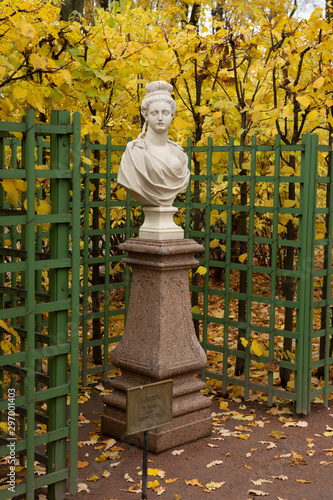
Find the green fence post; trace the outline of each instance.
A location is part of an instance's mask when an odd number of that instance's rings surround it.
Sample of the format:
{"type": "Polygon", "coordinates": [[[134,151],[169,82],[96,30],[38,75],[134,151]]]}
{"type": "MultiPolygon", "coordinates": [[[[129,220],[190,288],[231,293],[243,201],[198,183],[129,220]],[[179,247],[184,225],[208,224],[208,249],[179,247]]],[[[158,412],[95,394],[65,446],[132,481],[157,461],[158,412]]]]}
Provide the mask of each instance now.
{"type": "Polygon", "coordinates": [[[78,112],[73,114],[73,137],[72,152],[73,160],[72,171],[73,169],[72,198],[72,276],[71,297],[72,301],[71,322],[71,360],[70,383],[70,487],[70,491],[73,495],[77,491],[78,473],[77,465],[78,459],[78,386],[79,364],[79,324],[80,316],[79,312],[80,298],[80,219],[81,193],[81,177],[80,173],[81,153],[81,116],[78,112]]]}
{"type": "MultiPolygon", "coordinates": [[[[70,162],[70,134],[51,134],[51,169],[68,170],[70,162]]],[[[50,247],[51,259],[69,258],[69,223],[64,223],[52,223],[50,231],[50,247]]],[[[49,312],[49,332],[50,346],[68,343],[68,309],[49,312]]],[[[51,204],[53,213],[62,214],[69,214],[69,192],[70,184],[68,178],[51,179],[51,204]]],[[[50,302],[57,302],[68,298],[68,268],[50,269],[49,277],[50,287],[50,302]]],[[[63,395],[52,399],[48,402],[49,418],[49,431],[66,427],[67,417],[67,396],[63,395]]],[[[62,439],[48,444],[48,473],[59,471],[66,468],[66,441],[62,439]]],[[[67,381],[67,353],[53,357],[49,361],[50,388],[65,385],[67,381]]],[[[58,500],[64,497],[66,492],[66,480],[61,480],[49,486],[49,500],[58,500]]],[[[52,111],[51,125],[64,125],[70,123],[70,113],[66,111],[52,111]]]]}
{"type": "Polygon", "coordinates": [[[34,434],[35,428],[35,389],[36,385],[35,374],[35,287],[35,182],[34,172],[35,164],[34,158],[35,150],[35,119],[34,110],[30,109],[27,113],[26,120],[27,131],[24,140],[24,145],[22,153],[22,160],[26,169],[27,189],[27,203],[25,241],[27,255],[26,258],[26,264],[23,282],[27,293],[25,327],[27,331],[27,360],[26,364],[27,372],[26,388],[27,400],[26,440],[27,474],[26,488],[27,486],[27,500],[33,500],[35,496],[34,493],[34,472],[35,438],[34,434]]]}
{"type": "Polygon", "coordinates": [[[311,371],[310,369],[312,357],[312,328],[313,304],[314,247],[315,227],[314,223],[316,199],[314,195],[316,188],[317,158],[317,149],[318,137],[314,135],[306,134],[301,141],[304,146],[301,158],[301,176],[303,180],[301,184],[301,209],[302,219],[300,225],[300,232],[299,236],[300,240],[299,259],[298,263],[300,274],[297,285],[299,292],[298,327],[301,336],[297,339],[296,354],[296,364],[297,368],[295,376],[295,391],[297,396],[296,403],[296,413],[302,413],[307,414],[310,412],[311,390],[311,371]]]}

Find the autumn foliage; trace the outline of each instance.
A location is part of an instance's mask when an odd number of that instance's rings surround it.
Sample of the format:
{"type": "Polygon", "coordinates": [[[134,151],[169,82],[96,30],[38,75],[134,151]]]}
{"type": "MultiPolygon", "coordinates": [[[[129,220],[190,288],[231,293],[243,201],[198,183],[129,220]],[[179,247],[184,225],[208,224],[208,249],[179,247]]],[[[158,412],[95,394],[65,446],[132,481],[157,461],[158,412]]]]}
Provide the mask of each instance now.
{"type": "Polygon", "coordinates": [[[210,9],[201,7],[195,20],[191,14],[196,5],[162,5],[161,10],[145,5],[114,2],[109,10],[95,9],[87,18],[76,16],[65,22],[60,19],[60,6],[57,2],[8,0],[0,4],[0,35],[1,39],[0,80],[1,93],[0,116],[1,120],[19,120],[31,106],[46,120],[52,109],[80,110],[83,120],[83,133],[89,133],[92,140],[102,141],[106,133],[112,133],[113,141],[124,143],[127,136],[135,136],[140,132],[139,104],[143,97],[145,84],[154,79],[165,79],[174,85],[178,110],[174,125],[174,134],[183,144],[190,135],[196,143],[206,142],[208,136],[212,136],[215,143],[224,143],[230,134],[241,141],[255,133],[260,141],[268,141],[278,132],[286,143],[297,143],[302,133],[316,131],[324,135],[332,122],[332,25],[317,8],[307,20],[290,17],[290,5],[280,5],[278,11],[271,2],[254,2],[245,12],[231,1],[224,8],[222,14],[203,19],[210,9]]]}

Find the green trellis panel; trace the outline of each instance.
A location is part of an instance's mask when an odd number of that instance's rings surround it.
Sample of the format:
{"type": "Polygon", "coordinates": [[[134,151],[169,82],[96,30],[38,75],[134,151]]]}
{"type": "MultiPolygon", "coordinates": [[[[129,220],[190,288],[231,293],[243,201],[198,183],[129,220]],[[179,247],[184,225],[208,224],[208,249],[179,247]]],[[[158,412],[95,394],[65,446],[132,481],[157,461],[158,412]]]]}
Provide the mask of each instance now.
{"type": "MultiPolygon", "coordinates": [[[[245,398],[253,391],[265,393],[271,406],[275,397],[295,401],[296,412],[309,412],[311,398],[325,395],[325,405],[332,390],[329,373],[332,364],[331,341],[332,333],[330,314],[331,294],[331,267],[327,267],[326,328],[317,336],[326,336],[325,359],[314,360],[313,352],[316,335],[313,326],[314,303],[314,276],[321,274],[313,268],[315,251],[322,245],[330,246],[328,239],[316,241],[316,215],[321,214],[332,221],[330,208],[316,210],[316,200],[319,195],[318,160],[320,151],[330,152],[328,146],[318,146],[318,136],[308,134],[299,145],[283,145],[277,136],[274,144],[258,145],[254,137],[248,146],[239,146],[232,137],[226,146],[217,146],[209,139],[207,146],[194,147],[189,139],[185,150],[189,159],[191,181],[185,194],[180,196],[175,203],[183,214],[183,225],[186,238],[193,238],[204,244],[205,252],[198,260],[208,271],[199,282],[191,286],[191,293],[199,296],[200,312],[195,308],[193,317],[200,327],[200,339],[206,353],[221,353],[222,363],[214,370],[204,370],[203,377],[219,381],[224,394],[232,384],[241,387],[245,398]],[[297,237],[291,241],[280,235],[280,217],[291,215],[297,222],[297,237]],[[277,325],[277,313],[279,309],[293,311],[294,325],[291,331],[277,325]],[[295,265],[289,270],[278,264],[278,257],[283,248],[293,248],[295,265]],[[260,246],[270,247],[270,265],[256,265],[254,258],[255,251],[260,246]],[[291,185],[295,186],[298,202],[293,206],[282,206],[280,196],[291,185]],[[291,278],[295,284],[294,300],[287,300],[279,294],[281,283],[291,278]],[[325,366],[324,388],[311,388],[311,377],[319,366],[325,366]],[[257,232],[256,222],[261,214],[272,218],[269,236],[257,232]],[[259,202],[258,189],[265,184],[273,186],[270,204],[266,206],[259,202]],[[267,309],[267,322],[258,325],[253,315],[253,306],[256,302],[267,309]],[[267,349],[259,359],[253,351],[251,341],[264,335],[267,349]],[[219,181],[224,183],[226,192],[224,204],[216,203],[212,189],[219,181]],[[258,275],[264,276],[270,283],[268,296],[253,288],[258,275]],[[224,258],[217,260],[212,259],[210,244],[215,240],[225,247],[224,258]],[[241,292],[232,288],[235,273],[246,274],[246,291],[241,292]],[[253,364],[261,362],[268,374],[263,383],[254,379],[253,364]],[[270,173],[261,173],[257,167],[261,155],[268,155],[272,166],[270,173]],[[295,156],[298,165],[295,174],[285,173],[282,168],[289,156],[295,156]],[[275,381],[281,369],[291,374],[291,387],[283,387],[275,381]],[[247,186],[247,204],[242,206],[233,193],[242,184],[247,186]],[[241,214],[245,214],[247,223],[246,235],[236,232],[234,222],[241,214]],[[209,220],[214,210],[226,220],[218,232],[209,220]],[[225,275],[220,287],[212,286],[212,273],[219,268],[225,275]],[[245,346],[232,344],[230,337],[232,331],[243,332],[245,346]],[[245,318],[237,318],[231,311],[235,303],[245,303],[245,318]],[[234,167],[240,154],[247,156],[247,167],[242,173],[234,167]],[[215,342],[210,339],[209,332],[212,326],[220,328],[222,341],[215,342]],[[212,299],[219,300],[221,313],[218,317],[209,312],[212,299]],[[236,359],[243,361],[243,372],[236,375],[230,368],[236,359]],[[194,203],[190,186],[200,185],[202,197],[194,203]],[[242,262],[238,259],[237,248],[241,243],[247,248],[246,259],[242,262]],[[201,173],[192,172],[194,156],[201,157],[201,173]],[[193,228],[193,214],[199,211],[201,223],[200,231],[193,228]],[[286,355],[281,344],[290,345],[293,353],[286,355]],[[215,155],[223,155],[223,160],[215,160],[215,155]]],[[[103,356],[103,362],[88,366],[88,354],[95,345],[102,345],[104,353],[121,339],[121,332],[112,333],[110,325],[119,316],[126,318],[129,289],[129,269],[125,268],[121,281],[115,282],[107,272],[104,284],[90,285],[88,264],[98,263],[106,269],[114,267],[123,257],[115,251],[117,244],[109,238],[126,239],[137,234],[138,222],[133,223],[133,212],[137,204],[128,196],[119,201],[114,191],[99,202],[100,210],[105,209],[108,218],[111,208],[111,217],[106,222],[104,231],[92,227],[89,215],[96,205],[86,187],[82,209],[85,218],[82,233],[84,241],[84,257],[81,261],[84,279],[82,290],[85,298],[82,318],[84,333],[82,344],[82,379],[85,384],[89,375],[103,372],[105,381],[111,365],[107,356],[103,356]],[[103,300],[99,311],[91,311],[88,298],[97,289],[106,297],[117,289],[125,290],[124,308],[114,306],[104,307],[103,300]],[[95,317],[103,321],[104,334],[100,340],[88,338],[89,324],[95,317]],[[99,232],[101,239],[107,236],[99,257],[91,257],[89,246],[92,236],[99,232]],[[125,227],[113,226],[112,208],[126,211],[125,227]]],[[[84,146],[87,157],[93,160],[96,149],[104,153],[98,175],[86,164],[85,186],[97,176],[108,189],[115,182],[119,163],[124,146],[114,146],[109,138],[107,145],[94,145],[87,139],[84,146]]],[[[331,176],[320,178],[320,184],[331,184],[331,176]]]]}
{"type": "MultiPolygon", "coordinates": [[[[0,356],[0,381],[12,384],[17,390],[16,402],[21,433],[16,449],[20,462],[27,465],[26,482],[16,486],[15,495],[22,494],[31,500],[37,488],[48,486],[49,498],[58,499],[65,494],[65,482],[69,477],[71,493],[77,491],[77,409],[79,376],[84,387],[90,376],[101,374],[106,381],[111,368],[110,351],[121,338],[128,306],[130,287],[130,269],[121,267],[123,255],[118,249],[119,242],[137,235],[141,219],[140,206],[125,193],[118,193],[116,182],[118,165],[125,146],[114,145],[110,136],[105,144],[93,143],[88,136],[81,145],[80,115],[75,113],[71,121],[69,112],[53,112],[51,124],[37,124],[31,110],[22,123],[0,123],[0,158],[1,180],[26,182],[26,191],[22,191],[22,206],[10,204],[2,186],[0,193],[0,319],[13,326],[19,334],[20,341],[11,335],[11,342],[20,347],[17,352],[0,356]],[[48,179],[51,185],[51,214],[37,208],[45,194],[43,182],[48,179]],[[46,476],[35,477],[33,465],[35,459],[46,467],[46,476]],[[44,432],[35,436],[35,425],[44,425],[44,432]],[[100,335],[91,336],[92,325],[97,325],[100,335]],[[70,466],[66,462],[66,440],[69,446],[70,466]],[[101,358],[92,361],[94,351],[101,353],[101,358]],[[22,134],[22,140],[16,137],[10,132],[22,134]],[[70,355],[70,372],[66,375],[70,355]],[[71,405],[66,405],[70,393],[71,405]],[[118,218],[124,212],[125,219],[118,218]]],[[[196,305],[193,314],[203,347],[209,356],[214,355],[217,361],[203,372],[203,378],[215,380],[223,394],[235,385],[247,399],[254,392],[266,394],[268,405],[272,405],[275,399],[294,400],[297,413],[309,413],[312,399],[322,397],[326,406],[332,391],[332,305],[333,190],[331,170],[332,154],[329,146],[318,145],[318,136],[306,135],[298,146],[282,144],[278,136],[273,144],[258,145],[255,137],[248,146],[239,146],[232,137],[225,146],[215,145],[211,138],[205,146],[193,146],[189,139],[185,148],[191,173],[191,185],[176,200],[186,238],[193,238],[204,244],[205,252],[197,258],[207,272],[189,286],[196,305]],[[295,238],[288,240],[281,230],[282,217],[291,217],[297,229],[295,238]],[[280,254],[288,248],[294,249],[293,267],[286,269],[281,265],[280,254]],[[285,300],[280,288],[287,279],[294,281],[295,292],[292,300],[285,300]],[[293,327],[288,329],[278,323],[281,311],[293,312],[293,327]],[[295,186],[296,200],[288,206],[283,201],[290,186],[295,186]],[[282,388],[279,379],[281,369],[290,374],[290,385],[282,388]],[[293,173],[283,170],[292,155],[298,168],[293,173]],[[266,347],[259,358],[253,349],[254,339],[266,347]],[[316,386],[312,384],[313,376],[321,370],[324,381],[316,386]],[[270,258],[260,263],[257,258],[258,249],[268,253],[270,258]],[[268,171],[259,170],[262,156],[271,167],[268,171]],[[267,373],[258,380],[254,375],[258,365],[267,373]],[[271,189],[270,197],[263,201],[259,193],[266,189],[271,189]],[[235,286],[242,272],[245,286],[241,290],[235,286]],[[243,217],[247,226],[240,232],[236,222],[243,217]],[[259,278],[270,284],[266,291],[257,284],[259,278]],[[265,231],[259,231],[261,216],[267,221],[265,231]],[[265,312],[260,320],[254,313],[258,306],[265,312]],[[237,168],[241,157],[246,161],[244,169],[237,168]],[[240,191],[246,192],[246,203],[241,203],[240,191]],[[224,278],[214,284],[214,273],[224,278]],[[224,194],[218,203],[216,193],[222,190],[224,194]],[[221,251],[216,259],[213,250],[217,246],[221,251]],[[194,199],[192,187],[201,189],[194,199]],[[201,169],[194,172],[194,158],[201,169]],[[194,225],[194,216],[200,219],[200,226],[194,225]],[[321,236],[318,228],[321,224],[326,226],[321,236]],[[317,265],[324,253],[324,266],[317,265]],[[243,317],[236,315],[242,305],[243,317]],[[291,352],[286,354],[286,346],[290,346],[291,352]]],[[[0,408],[6,420],[6,387],[0,383],[0,408]]],[[[8,492],[0,491],[0,500],[8,497],[8,492]]],[[[3,455],[7,449],[3,441],[0,446],[3,455]]],[[[2,327],[1,336],[7,335],[2,327]]]]}
{"type": "MultiPolygon", "coordinates": [[[[81,142],[80,114],[75,113],[71,122],[69,112],[53,112],[51,124],[35,124],[34,111],[30,110],[22,124],[0,123],[1,178],[13,183],[15,179],[23,180],[25,187],[21,184],[22,198],[19,203],[10,202],[1,186],[0,224],[1,256],[0,266],[1,304],[0,319],[17,332],[10,339],[19,351],[8,353],[1,352],[0,371],[2,380],[0,405],[2,420],[6,421],[8,404],[6,398],[9,386],[16,390],[17,435],[19,439],[16,443],[16,455],[26,470],[26,481],[16,485],[15,492],[0,490],[0,500],[23,494],[28,500],[34,499],[37,488],[48,486],[48,498],[64,498],[66,491],[66,479],[70,479],[70,491],[75,494],[77,486],[77,450],[79,311],[80,174],[81,142]],[[51,202],[51,214],[45,210],[42,181],[50,182],[51,202]],[[45,476],[36,476],[34,463],[35,459],[45,466],[45,476]],[[66,462],[66,441],[70,442],[70,467],[66,462]],[[20,141],[9,133],[18,131],[23,135],[20,141]],[[69,394],[71,398],[70,409],[67,404],[69,394]],[[50,225],[49,231],[42,226],[46,224],[50,225]],[[50,247],[45,245],[49,237],[50,247]],[[35,433],[39,426],[42,432],[35,433]],[[40,185],[36,188],[37,178],[40,185]],[[70,418],[68,425],[68,410],[70,418]]],[[[2,456],[9,454],[4,434],[0,446],[2,456]]],[[[2,327],[1,338],[8,334],[2,327]]]]}

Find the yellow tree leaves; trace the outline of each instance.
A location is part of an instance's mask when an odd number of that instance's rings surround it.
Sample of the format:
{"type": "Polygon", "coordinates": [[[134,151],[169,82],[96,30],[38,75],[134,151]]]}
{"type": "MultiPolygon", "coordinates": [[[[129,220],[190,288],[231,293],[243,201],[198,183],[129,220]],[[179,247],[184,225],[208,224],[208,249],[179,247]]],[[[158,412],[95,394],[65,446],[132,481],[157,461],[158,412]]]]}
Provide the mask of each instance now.
{"type": "MultiPolygon", "coordinates": [[[[331,27],[317,10],[308,21],[301,22],[287,16],[289,1],[276,9],[273,2],[262,0],[265,9],[259,9],[257,0],[251,3],[251,12],[242,8],[232,0],[228,1],[228,16],[232,22],[225,26],[220,21],[218,31],[209,30],[211,19],[202,20],[206,10],[201,8],[198,26],[207,27],[201,31],[190,24],[179,6],[175,4],[149,10],[149,2],[137,2],[132,6],[126,4],[119,9],[116,1],[109,11],[98,9],[94,11],[94,23],[89,24],[86,20],[64,22],[60,20],[60,8],[49,2],[28,0],[24,4],[19,0],[8,0],[0,3],[1,26],[0,85],[2,96],[0,104],[0,120],[20,118],[28,107],[33,107],[41,113],[48,114],[53,107],[80,111],[82,115],[83,133],[91,133],[92,140],[103,140],[106,133],[111,131],[115,142],[124,142],[127,136],[135,137],[140,132],[139,104],[144,95],[144,85],[151,79],[165,79],[174,83],[178,109],[171,133],[183,144],[191,134],[198,144],[210,135],[219,142],[231,135],[237,138],[244,137],[252,131],[265,140],[274,136],[281,119],[288,125],[296,117],[302,125],[301,133],[320,126],[323,131],[327,120],[324,108],[332,101],[330,91],[333,78],[330,62],[332,48],[331,27]],[[307,121],[302,121],[304,113],[309,116],[307,121]]],[[[290,140],[291,128],[288,127],[286,139],[290,140]]]]}

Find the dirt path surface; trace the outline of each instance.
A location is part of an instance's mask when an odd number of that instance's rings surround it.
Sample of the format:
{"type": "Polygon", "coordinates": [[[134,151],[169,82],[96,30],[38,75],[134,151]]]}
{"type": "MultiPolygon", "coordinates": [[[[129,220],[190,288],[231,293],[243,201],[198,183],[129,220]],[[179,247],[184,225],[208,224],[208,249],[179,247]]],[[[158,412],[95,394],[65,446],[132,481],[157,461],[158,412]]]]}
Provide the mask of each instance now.
{"type": "MultiPolygon", "coordinates": [[[[226,401],[213,399],[213,431],[211,436],[158,454],[149,453],[148,500],[161,496],[165,500],[190,500],[213,499],[244,500],[264,497],[277,500],[333,500],[333,409],[327,409],[320,405],[313,405],[311,416],[301,416],[293,414],[289,405],[270,408],[257,402],[244,402],[226,401]]],[[[102,396],[97,395],[79,406],[81,423],[79,430],[79,492],[75,495],[67,494],[66,500],[114,500],[141,499],[140,485],[142,465],[142,450],[120,441],[114,442],[111,438],[100,433],[100,417],[103,410],[102,396]]]]}

